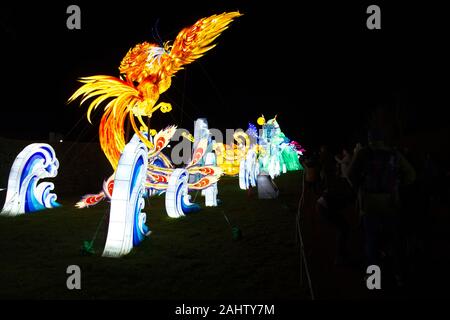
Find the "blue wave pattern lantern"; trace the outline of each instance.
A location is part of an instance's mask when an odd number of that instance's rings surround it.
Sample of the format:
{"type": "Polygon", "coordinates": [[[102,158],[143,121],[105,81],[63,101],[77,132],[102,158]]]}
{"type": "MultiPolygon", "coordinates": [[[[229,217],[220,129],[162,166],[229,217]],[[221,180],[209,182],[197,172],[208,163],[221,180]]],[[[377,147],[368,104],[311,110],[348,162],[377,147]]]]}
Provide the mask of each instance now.
{"type": "Polygon", "coordinates": [[[53,178],[57,176],[59,166],[59,162],[56,157],[54,149],[50,145],[41,143],[35,143],[29,145],[22,150],[16,158],[13,164],[9,175],[7,193],[4,206],[0,214],[7,216],[14,216],[60,206],[56,201],[57,195],[51,192],[54,188],[54,183],[46,181],[39,183],[39,180],[46,178],[53,178]]]}
{"type": "Polygon", "coordinates": [[[178,218],[184,216],[185,214],[198,211],[200,209],[199,205],[190,202],[190,196],[188,193],[188,179],[189,175],[188,170],[180,168],[174,170],[169,179],[168,183],[168,187],[166,192],[165,203],[167,213],[169,217],[174,218],[178,218]]]}
{"type": "Polygon", "coordinates": [[[126,146],[119,160],[118,166],[114,178],[114,188],[112,192],[109,222],[107,238],[103,254],[106,257],[120,257],[129,253],[133,247],[138,245],[150,232],[146,224],[146,215],[142,210],[145,205],[144,195],[146,191],[145,186],[148,163],[148,149],[138,136],[134,135],[132,139],[126,146]]]}

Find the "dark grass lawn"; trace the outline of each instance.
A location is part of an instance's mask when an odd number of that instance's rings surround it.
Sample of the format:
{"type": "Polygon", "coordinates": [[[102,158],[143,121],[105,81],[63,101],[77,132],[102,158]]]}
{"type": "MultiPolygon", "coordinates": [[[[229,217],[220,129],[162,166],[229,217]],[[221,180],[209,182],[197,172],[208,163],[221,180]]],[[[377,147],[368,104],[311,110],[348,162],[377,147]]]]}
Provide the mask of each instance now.
{"type": "MultiPolygon", "coordinates": [[[[301,173],[296,172],[283,175],[275,180],[280,189],[280,197],[275,200],[258,200],[255,188],[251,194],[239,189],[238,180],[224,177],[219,184],[219,193],[222,205],[215,208],[203,208],[200,212],[178,219],[170,219],[164,211],[164,197],[152,198],[146,203],[147,223],[153,234],[128,255],[120,259],[102,258],[101,254],[106,237],[109,204],[105,202],[95,207],[78,211],[73,205],[79,197],[59,198],[64,207],[12,218],[0,217],[0,298],[61,299],[118,299],[122,298],[157,299],[308,299],[305,290],[300,287],[299,268],[299,252],[295,237],[295,218],[300,190],[301,173]],[[69,265],[80,265],[82,274],[81,290],[67,290],[66,285],[66,270],[69,265]],[[84,240],[90,240],[104,217],[95,242],[95,256],[82,256],[81,247],[84,240]],[[233,241],[231,230],[224,217],[225,212],[231,223],[242,229],[243,239],[233,241]]],[[[204,203],[204,199],[198,193],[197,202],[204,203]]]]}

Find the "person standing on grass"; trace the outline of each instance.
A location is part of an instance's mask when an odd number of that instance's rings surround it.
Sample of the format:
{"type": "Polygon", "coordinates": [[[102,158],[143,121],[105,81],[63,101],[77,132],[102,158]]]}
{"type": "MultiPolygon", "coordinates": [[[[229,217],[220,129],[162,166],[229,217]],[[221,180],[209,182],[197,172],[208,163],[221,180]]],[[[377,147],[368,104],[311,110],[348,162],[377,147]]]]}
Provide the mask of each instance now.
{"type": "Polygon", "coordinates": [[[348,222],[344,214],[344,210],[354,199],[348,184],[344,180],[339,177],[336,168],[336,163],[326,147],[322,145],[320,156],[321,169],[320,174],[322,191],[320,196],[316,203],[316,209],[320,216],[334,227],[336,231],[336,248],[335,265],[344,265],[348,263],[348,238],[350,227],[348,222]]]}
{"type": "Polygon", "coordinates": [[[306,157],[301,163],[304,168],[305,180],[306,188],[307,188],[313,192],[314,194],[318,194],[319,192],[318,166],[318,162],[315,154],[311,154],[306,157]]]}
{"type": "Polygon", "coordinates": [[[368,134],[368,147],[362,148],[354,157],[348,171],[348,177],[353,186],[358,193],[358,202],[365,239],[365,252],[368,265],[381,265],[381,252],[388,254],[392,259],[393,271],[398,285],[402,285],[403,277],[401,254],[401,239],[399,233],[399,227],[401,222],[399,218],[400,205],[399,196],[399,186],[413,183],[416,177],[415,170],[407,160],[398,152],[384,145],[384,134],[379,130],[370,130],[368,134]]]}
{"type": "Polygon", "coordinates": [[[348,170],[349,167],[352,160],[352,156],[347,149],[348,148],[343,148],[342,153],[342,158],[335,156],[335,159],[339,166],[340,177],[345,179],[347,178],[348,170]]]}

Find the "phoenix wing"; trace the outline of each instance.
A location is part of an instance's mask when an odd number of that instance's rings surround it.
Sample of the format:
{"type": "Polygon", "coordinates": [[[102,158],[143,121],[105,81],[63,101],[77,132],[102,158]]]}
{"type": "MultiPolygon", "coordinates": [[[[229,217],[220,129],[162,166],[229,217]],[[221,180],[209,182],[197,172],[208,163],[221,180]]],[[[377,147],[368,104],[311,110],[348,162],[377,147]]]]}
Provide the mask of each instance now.
{"type": "Polygon", "coordinates": [[[184,67],[182,66],[188,64],[201,57],[208,51],[216,46],[213,42],[228,26],[234,19],[242,15],[238,12],[228,12],[200,19],[192,26],[184,29],[178,34],[171,47],[170,51],[167,71],[168,69],[172,75],[173,74],[184,67]]]}

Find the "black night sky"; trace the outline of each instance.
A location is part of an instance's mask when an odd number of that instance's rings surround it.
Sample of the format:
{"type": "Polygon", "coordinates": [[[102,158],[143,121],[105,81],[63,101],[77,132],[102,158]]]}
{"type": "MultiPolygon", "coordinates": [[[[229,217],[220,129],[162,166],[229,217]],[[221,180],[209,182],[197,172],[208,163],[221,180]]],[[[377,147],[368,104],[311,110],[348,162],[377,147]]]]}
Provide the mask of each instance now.
{"type": "Polygon", "coordinates": [[[290,0],[262,3],[262,1],[231,1],[185,2],[181,5],[165,1],[83,2],[41,3],[25,4],[21,2],[1,5],[1,50],[2,74],[0,135],[11,138],[46,139],[49,131],[61,132],[66,140],[95,141],[99,114],[91,126],[84,116],[86,107],[80,108],[77,103],[66,105],[66,100],[78,87],[77,77],[101,74],[118,76],[118,66],[125,53],[138,42],[153,41],[152,30],[158,20],[158,31],[163,41],[174,39],[178,31],[204,16],[238,9],[243,15],[219,38],[217,47],[176,75],[171,88],[160,99],[172,103],[175,109],[169,114],[156,113],[151,124],[158,129],[173,123],[191,130],[195,118],[207,116],[211,128],[246,128],[248,121],[254,121],[262,113],[268,118],[278,113],[279,123],[287,136],[307,144],[349,142],[364,134],[369,112],[381,104],[391,109],[400,104],[407,131],[425,131],[447,126],[448,118],[444,116],[448,104],[449,46],[444,9],[437,5],[404,3],[390,4],[379,3],[382,14],[382,30],[366,29],[366,7],[372,3],[302,2],[294,6],[290,0]],[[66,7],[77,3],[81,8],[81,30],[67,30],[66,25],[66,7]]]}

